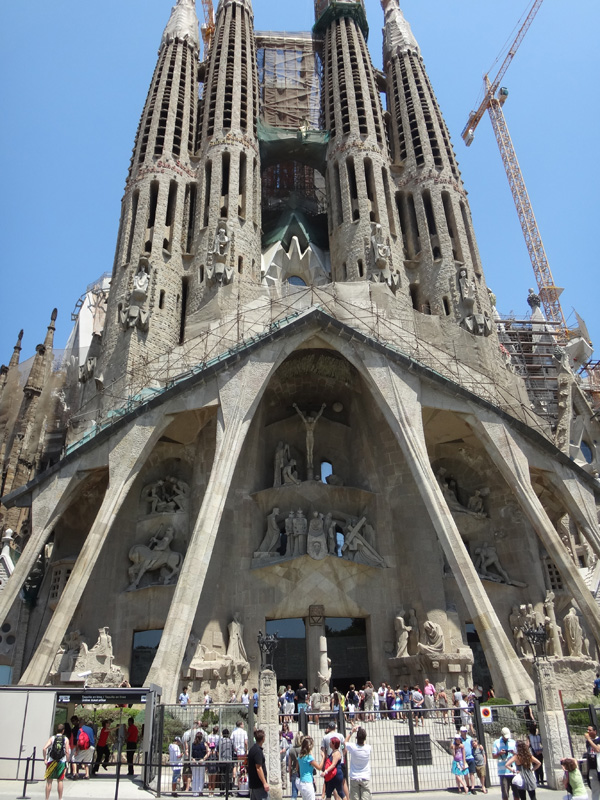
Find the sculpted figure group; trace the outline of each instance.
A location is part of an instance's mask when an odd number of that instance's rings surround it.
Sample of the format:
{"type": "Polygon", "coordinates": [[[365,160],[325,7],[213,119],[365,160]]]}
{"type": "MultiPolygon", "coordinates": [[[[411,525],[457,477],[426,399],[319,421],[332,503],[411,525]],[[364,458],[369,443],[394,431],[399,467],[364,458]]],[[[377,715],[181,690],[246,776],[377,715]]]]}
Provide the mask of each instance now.
{"type": "Polygon", "coordinates": [[[519,657],[524,658],[532,657],[536,654],[526,635],[527,629],[538,629],[543,626],[547,633],[546,654],[552,657],[562,657],[565,651],[570,657],[579,658],[590,658],[589,640],[585,636],[575,608],[571,607],[563,619],[564,635],[556,620],[554,605],[554,593],[548,590],[544,604],[545,614],[534,608],[533,604],[514,606],[509,617],[509,622],[515,642],[515,648],[519,657]]]}
{"type": "Polygon", "coordinates": [[[375,530],[364,516],[359,519],[337,511],[322,513],[314,510],[308,519],[302,509],[288,511],[287,516],[282,515],[276,506],[267,517],[265,535],[254,555],[268,554],[291,557],[308,555],[315,559],[322,559],[329,555],[347,559],[364,565],[384,567],[386,562],[375,549],[375,530]]]}

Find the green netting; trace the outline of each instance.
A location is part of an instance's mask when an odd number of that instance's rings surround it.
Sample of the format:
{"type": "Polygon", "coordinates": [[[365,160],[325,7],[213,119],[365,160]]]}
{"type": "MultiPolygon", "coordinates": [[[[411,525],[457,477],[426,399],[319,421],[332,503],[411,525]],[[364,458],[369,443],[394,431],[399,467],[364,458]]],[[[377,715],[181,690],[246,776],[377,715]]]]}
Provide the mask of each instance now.
{"type": "Polygon", "coordinates": [[[283,161],[294,160],[324,172],[325,168],[327,149],[331,134],[327,131],[304,128],[295,129],[281,128],[269,125],[259,119],[257,129],[260,148],[261,160],[263,169],[272,164],[283,161]]]}
{"type": "Polygon", "coordinates": [[[368,38],[369,29],[366,16],[363,0],[356,0],[353,2],[350,0],[328,0],[328,4],[326,9],[318,19],[313,28],[314,32],[320,34],[324,33],[328,26],[336,19],[344,16],[348,16],[354,19],[361,29],[366,39],[368,38]]]}

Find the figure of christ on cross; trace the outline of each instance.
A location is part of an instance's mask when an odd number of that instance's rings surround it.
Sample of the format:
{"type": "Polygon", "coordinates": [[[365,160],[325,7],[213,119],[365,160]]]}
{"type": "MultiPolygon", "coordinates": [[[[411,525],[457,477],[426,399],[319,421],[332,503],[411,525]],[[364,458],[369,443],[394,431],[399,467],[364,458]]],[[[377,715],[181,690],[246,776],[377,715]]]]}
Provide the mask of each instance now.
{"type": "Polygon", "coordinates": [[[306,415],[300,410],[295,402],[293,406],[303,421],[306,431],[306,454],[307,476],[307,480],[312,480],[314,477],[313,469],[314,433],[316,424],[326,407],[326,403],[323,403],[319,412],[315,415],[307,413],[306,415]]]}

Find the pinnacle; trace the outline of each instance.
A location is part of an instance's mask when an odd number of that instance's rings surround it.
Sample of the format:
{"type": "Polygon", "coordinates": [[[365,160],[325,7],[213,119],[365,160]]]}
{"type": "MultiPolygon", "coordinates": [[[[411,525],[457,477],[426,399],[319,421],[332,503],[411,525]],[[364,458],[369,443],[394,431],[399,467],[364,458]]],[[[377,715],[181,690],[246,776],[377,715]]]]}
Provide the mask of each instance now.
{"type": "Polygon", "coordinates": [[[381,0],[381,4],[384,12],[384,59],[387,61],[394,53],[397,49],[404,50],[408,49],[415,50],[419,50],[418,44],[406,19],[399,5],[399,0],[381,0]]]}
{"type": "Polygon", "coordinates": [[[161,46],[175,39],[187,40],[199,47],[200,43],[198,17],[197,17],[195,0],[177,0],[176,4],[172,7],[171,15],[163,34],[161,46]]]}

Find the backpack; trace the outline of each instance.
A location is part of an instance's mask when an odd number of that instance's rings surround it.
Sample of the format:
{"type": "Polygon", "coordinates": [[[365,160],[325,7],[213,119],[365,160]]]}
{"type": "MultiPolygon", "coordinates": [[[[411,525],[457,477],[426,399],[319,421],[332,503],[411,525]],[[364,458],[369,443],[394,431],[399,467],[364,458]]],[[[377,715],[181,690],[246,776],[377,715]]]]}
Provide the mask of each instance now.
{"type": "Polygon", "coordinates": [[[79,734],[77,741],[77,745],[80,750],[85,750],[89,749],[90,745],[90,740],[88,734],[81,728],[79,734]]]}
{"type": "MultiPolygon", "coordinates": [[[[327,756],[327,757],[323,766],[323,775],[329,770],[332,765],[332,757],[331,755],[327,756]]],[[[334,771],[329,777],[325,778],[325,782],[330,782],[328,781],[332,780],[336,773],[334,771]]]]}
{"type": "Polygon", "coordinates": [[[54,739],[48,754],[49,758],[53,761],[60,761],[64,757],[66,753],[65,736],[62,734],[57,734],[54,739]]]}

